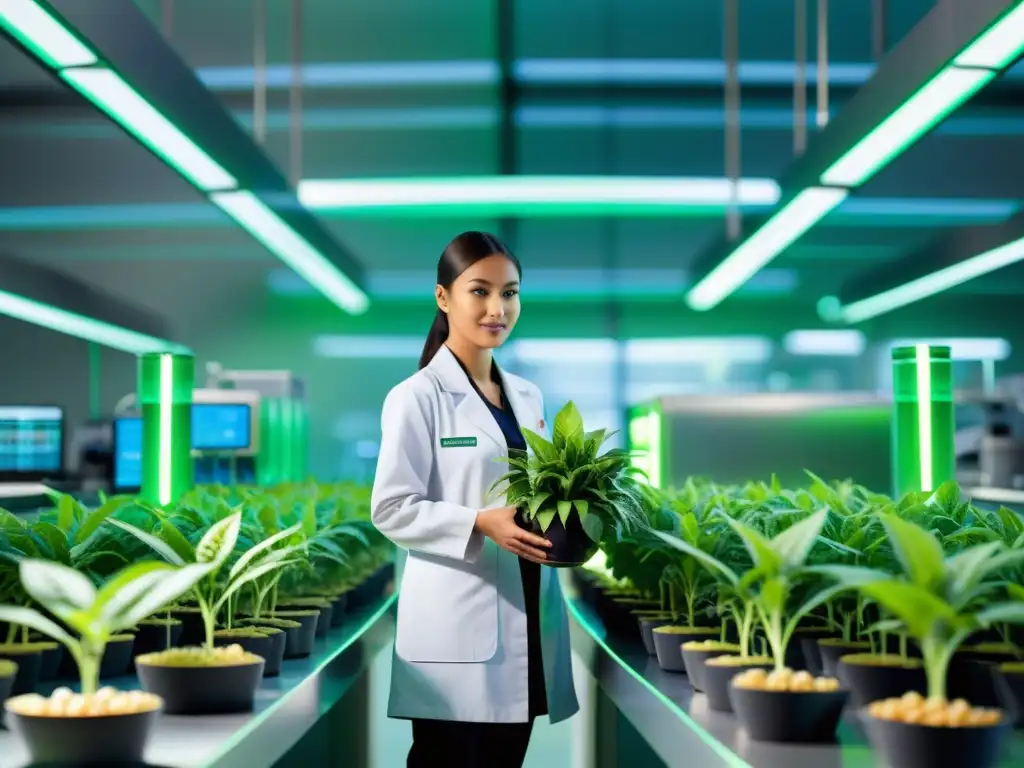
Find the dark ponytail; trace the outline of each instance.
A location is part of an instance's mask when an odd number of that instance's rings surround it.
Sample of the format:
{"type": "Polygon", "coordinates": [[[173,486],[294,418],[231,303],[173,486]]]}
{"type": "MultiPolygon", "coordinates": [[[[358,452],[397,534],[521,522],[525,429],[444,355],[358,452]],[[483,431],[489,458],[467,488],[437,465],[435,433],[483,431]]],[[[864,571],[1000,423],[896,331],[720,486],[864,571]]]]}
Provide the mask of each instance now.
{"type": "MultiPolygon", "coordinates": [[[[450,242],[439,259],[437,270],[437,284],[447,290],[464,271],[475,263],[489,256],[500,254],[512,260],[521,278],[522,271],[520,263],[507,247],[493,235],[477,231],[469,231],[461,234],[450,242]]],[[[449,327],[447,314],[438,308],[426,340],[419,362],[419,369],[426,367],[444,344],[448,337],[449,327]]]]}

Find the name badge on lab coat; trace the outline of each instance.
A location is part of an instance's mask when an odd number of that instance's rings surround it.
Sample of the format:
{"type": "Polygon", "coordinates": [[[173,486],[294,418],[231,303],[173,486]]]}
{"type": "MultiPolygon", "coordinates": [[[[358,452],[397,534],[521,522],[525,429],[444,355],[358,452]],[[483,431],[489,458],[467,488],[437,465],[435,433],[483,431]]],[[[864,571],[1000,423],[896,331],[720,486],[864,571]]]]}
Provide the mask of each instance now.
{"type": "Polygon", "coordinates": [[[457,437],[441,438],[440,444],[442,448],[469,447],[477,447],[477,438],[474,436],[469,436],[467,437],[457,437]]]}

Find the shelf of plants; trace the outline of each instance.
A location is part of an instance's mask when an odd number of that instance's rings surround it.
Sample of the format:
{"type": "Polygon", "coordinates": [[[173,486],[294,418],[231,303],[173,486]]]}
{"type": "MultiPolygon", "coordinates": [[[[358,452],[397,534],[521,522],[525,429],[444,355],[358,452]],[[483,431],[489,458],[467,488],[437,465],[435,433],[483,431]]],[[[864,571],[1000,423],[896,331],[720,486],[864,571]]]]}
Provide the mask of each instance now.
{"type": "Polygon", "coordinates": [[[706,766],[854,766],[998,768],[1024,765],[1024,522],[1009,509],[975,507],[954,483],[894,500],[847,482],[827,483],[809,474],[806,488],[783,489],[776,480],[729,488],[693,479],[674,491],[643,490],[648,524],[608,526],[601,542],[607,568],[600,573],[577,568],[567,580],[570,611],[581,631],[574,631],[574,644],[617,661],[593,665],[604,689],[668,765],[684,754],[706,766]]]}
{"type": "Polygon", "coordinates": [[[0,700],[4,700],[6,732],[0,730],[0,750],[6,765],[147,763],[170,766],[219,766],[266,764],[284,755],[362,672],[360,666],[389,640],[388,623],[380,621],[391,609],[392,547],[368,521],[369,489],[347,485],[294,484],[270,489],[201,487],[164,509],[130,497],[110,497],[91,510],[67,495],[55,495],[53,508],[31,521],[0,510],[0,700]],[[319,675],[330,675],[332,686],[317,685],[319,675]],[[321,699],[313,708],[303,690],[321,699]]]}

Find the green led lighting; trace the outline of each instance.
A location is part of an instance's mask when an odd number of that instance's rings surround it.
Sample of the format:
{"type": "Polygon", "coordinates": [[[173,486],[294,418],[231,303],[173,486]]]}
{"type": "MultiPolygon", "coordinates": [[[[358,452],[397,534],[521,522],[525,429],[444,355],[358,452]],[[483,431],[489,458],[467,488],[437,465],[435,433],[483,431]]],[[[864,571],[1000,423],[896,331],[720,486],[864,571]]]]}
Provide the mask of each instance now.
{"type": "Polygon", "coordinates": [[[862,185],[994,78],[997,73],[986,69],[962,69],[951,67],[943,70],[858,142],[820,176],[821,184],[849,187],[856,187],[862,185]]]}
{"type": "Polygon", "coordinates": [[[186,348],[171,342],[55,307],[5,291],[0,290],[0,314],[128,353],[139,355],[149,352],[187,352],[186,348]]]}
{"type": "Polygon", "coordinates": [[[960,53],[954,60],[954,65],[966,67],[981,67],[993,69],[1002,69],[1014,63],[1024,48],[1024,3],[1020,3],[960,53]]]}
{"type": "Polygon", "coordinates": [[[848,191],[844,189],[811,186],[800,193],[741,244],[690,290],[686,297],[687,304],[694,310],[705,311],[713,308],[748,281],[755,274],[837,206],[847,197],[848,191]]]}
{"type": "Polygon", "coordinates": [[[353,314],[361,314],[367,310],[369,303],[368,296],[252,193],[245,191],[213,193],[210,199],[309,283],[317,288],[338,306],[353,314]]]}
{"type": "Polygon", "coordinates": [[[838,309],[838,318],[843,322],[851,324],[864,321],[931,296],[998,269],[1024,260],[1024,237],[1002,245],[980,254],[865,298],[850,303],[838,309]]]}
{"type": "Polygon", "coordinates": [[[234,188],[238,185],[236,180],[112,70],[100,67],[62,69],[60,77],[119,124],[175,170],[204,192],[234,188]]]}
{"type": "Polygon", "coordinates": [[[97,63],[98,57],[70,31],[57,21],[49,12],[32,0],[0,0],[0,25],[38,58],[51,68],[79,66],[89,66],[97,63]]]}

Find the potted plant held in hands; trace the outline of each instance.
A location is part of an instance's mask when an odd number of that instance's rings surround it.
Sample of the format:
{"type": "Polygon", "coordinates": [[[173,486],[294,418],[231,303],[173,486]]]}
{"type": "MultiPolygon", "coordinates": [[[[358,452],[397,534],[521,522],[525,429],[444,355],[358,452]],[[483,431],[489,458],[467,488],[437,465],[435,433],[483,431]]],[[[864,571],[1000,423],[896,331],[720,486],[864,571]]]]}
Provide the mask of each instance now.
{"type": "Polygon", "coordinates": [[[548,539],[553,544],[547,553],[547,564],[556,567],[577,567],[592,558],[609,528],[626,531],[644,527],[646,523],[641,487],[632,475],[630,454],[626,450],[614,449],[599,453],[610,434],[603,429],[586,433],[580,414],[571,400],[557,414],[553,424],[551,441],[528,429],[521,429],[530,450],[525,454],[517,452],[506,460],[512,469],[493,485],[491,491],[498,491],[505,483],[506,504],[520,508],[518,522],[523,527],[548,539]]]}
{"type": "Polygon", "coordinates": [[[19,606],[0,606],[0,620],[29,627],[63,644],[77,665],[80,676],[80,692],[76,694],[66,688],[57,689],[49,698],[30,693],[9,699],[5,705],[10,726],[25,741],[34,763],[91,764],[120,764],[141,762],[148,735],[163,703],[159,696],[140,691],[118,692],[111,688],[98,689],[99,669],[108,640],[189,591],[210,572],[205,564],[192,564],[179,568],[159,562],[147,562],[129,566],[114,575],[98,590],[86,576],[65,566],[40,560],[24,560],[20,565],[21,582],[29,596],[77,634],[77,638],[35,609],[19,606]]]}

